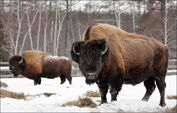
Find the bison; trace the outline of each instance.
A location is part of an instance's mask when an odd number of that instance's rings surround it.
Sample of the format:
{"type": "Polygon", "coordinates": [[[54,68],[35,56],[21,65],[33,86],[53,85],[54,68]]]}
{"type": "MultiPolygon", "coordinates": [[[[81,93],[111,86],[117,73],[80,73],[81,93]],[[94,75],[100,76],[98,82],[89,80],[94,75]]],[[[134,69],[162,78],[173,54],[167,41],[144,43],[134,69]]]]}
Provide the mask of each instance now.
{"type": "Polygon", "coordinates": [[[54,56],[48,53],[40,51],[32,50],[28,50],[23,52],[22,56],[18,55],[16,55],[12,56],[9,60],[9,68],[12,74],[13,72],[14,76],[15,77],[16,77],[20,74],[30,79],[34,80],[34,85],[41,84],[41,77],[48,78],[52,78],[59,77],[60,75],[61,83],[62,84],[64,83],[66,79],[68,80],[71,85],[72,81],[71,73],[72,65],[72,61],[70,60],[66,57],[62,57],[54,56]]]}
{"type": "Polygon", "coordinates": [[[147,36],[140,35],[126,32],[112,25],[106,24],[95,24],[95,25],[88,27],[83,36],[83,41],[77,41],[72,44],[71,52],[71,56],[73,61],[77,62],[82,73],[86,79],[86,83],[90,85],[90,84],[97,83],[101,96],[101,103],[107,102],[106,95],[109,87],[110,89],[111,97],[111,101],[117,101],[117,96],[122,87],[123,84],[130,84],[135,85],[140,83],[144,81],[144,85],[146,89],[146,92],[142,100],[148,101],[156,86],[156,84],[158,88],[160,93],[160,106],[165,106],[165,99],[164,101],[166,82],[165,84],[165,79],[167,70],[168,62],[168,50],[166,46],[159,41],[147,36]]]}

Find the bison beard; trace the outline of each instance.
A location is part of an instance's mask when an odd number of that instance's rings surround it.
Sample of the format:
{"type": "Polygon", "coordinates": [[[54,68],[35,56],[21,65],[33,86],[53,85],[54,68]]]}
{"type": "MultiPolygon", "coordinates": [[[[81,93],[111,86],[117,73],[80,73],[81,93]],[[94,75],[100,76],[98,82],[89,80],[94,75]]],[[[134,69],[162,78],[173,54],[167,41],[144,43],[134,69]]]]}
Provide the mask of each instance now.
{"type": "Polygon", "coordinates": [[[96,81],[96,79],[94,79],[90,80],[86,78],[85,80],[86,84],[89,84],[90,85],[95,83],[96,81]]]}
{"type": "Polygon", "coordinates": [[[86,30],[83,36],[83,41],[78,41],[73,43],[71,51],[71,56],[74,61],[78,63],[81,71],[86,78],[85,82],[90,85],[96,82],[99,88],[101,96],[101,103],[107,102],[106,95],[108,91],[108,88],[110,88],[111,98],[112,101],[117,100],[117,96],[122,87],[122,83],[135,85],[144,81],[144,85],[146,89],[146,92],[142,100],[148,101],[156,86],[158,87],[160,94],[160,106],[165,106],[165,99],[164,101],[166,83],[165,82],[165,78],[167,70],[168,62],[168,50],[166,46],[160,42],[152,38],[136,34],[129,33],[118,28],[114,26],[106,24],[98,24],[90,27],[86,30]],[[93,75],[94,75],[96,79],[87,79],[90,78],[94,78],[93,75]],[[87,76],[92,75],[89,77],[87,76]]]}

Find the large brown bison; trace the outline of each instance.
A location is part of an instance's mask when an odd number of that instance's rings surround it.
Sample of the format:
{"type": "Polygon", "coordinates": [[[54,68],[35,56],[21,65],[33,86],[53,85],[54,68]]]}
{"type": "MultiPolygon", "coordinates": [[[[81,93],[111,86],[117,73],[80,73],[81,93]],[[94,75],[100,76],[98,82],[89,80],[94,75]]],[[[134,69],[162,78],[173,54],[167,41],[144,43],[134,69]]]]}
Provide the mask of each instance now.
{"type": "Polygon", "coordinates": [[[27,50],[29,51],[24,51],[22,56],[18,55],[15,55],[10,58],[9,63],[9,67],[10,71],[14,74],[15,77],[21,74],[26,77],[34,80],[34,85],[41,84],[41,77],[48,78],[52,78],[59,77],[60,75],[61,83],[62,85],[65,81],[67,79],[71,85],[72,80],[71,73],[72,65],[72,61],[65,57],[52,56],[51,54],[45,52],[33,50],[27,50]]]}
{"type": "Polygon", "coordinates": [[[85,32],[83,36],[83,41],[78,41],[73,43],[71,50],[71,56],[73,60],[79,64],[79,67],[82,73],[86,78],[86,83],[88,84],[97,83],[101,94],[101,103],[107,102],[106,95],[108,91],[108,87],[110,87],[111,99],[113,101],[117,100],[117,96],[122,87],[122,83],[135,85],[143,81],[144,81],[144,85],[146,89],[146,92],[142,100],[147,101],[155,89],[156,84],[158,88],[161,96],[160,101],[160,106],[165,106],[165,99],[164,101],[166,82],[165,84],[165,79],[167,70],[168,60],[168,51],[166,46],[160,42],[152,38],[136,34],[129,33],[118,28],[114,26],[106,24],[97,24],[88,28],[85,32]]]}

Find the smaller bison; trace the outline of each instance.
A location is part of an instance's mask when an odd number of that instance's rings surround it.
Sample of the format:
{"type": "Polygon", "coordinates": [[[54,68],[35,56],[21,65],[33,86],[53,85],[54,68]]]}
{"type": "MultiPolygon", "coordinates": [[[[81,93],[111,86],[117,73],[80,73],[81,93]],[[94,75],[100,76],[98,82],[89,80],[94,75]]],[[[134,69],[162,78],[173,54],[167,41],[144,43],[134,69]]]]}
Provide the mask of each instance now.
{"type": "Polygon", "coordinates": [[[62,85],[66,80],[67,79],[71,85],[72,81],[71,73],[72,65],[72,61],[68,59],[70,58],[65,57],[53,56],[50,54],[45,52],[33,50],[27,50],[29,51],[24,51],[22,56],[18,55],[15,55],[10,58],[9,62],[9,66],[10,72],[14,74],[14,77],[16,77],[20,74],[30,79],[34,80],[34,85],[41,84],[41,77],[48,78],[55,78],[60,76],[61,82],[62,85]]]}

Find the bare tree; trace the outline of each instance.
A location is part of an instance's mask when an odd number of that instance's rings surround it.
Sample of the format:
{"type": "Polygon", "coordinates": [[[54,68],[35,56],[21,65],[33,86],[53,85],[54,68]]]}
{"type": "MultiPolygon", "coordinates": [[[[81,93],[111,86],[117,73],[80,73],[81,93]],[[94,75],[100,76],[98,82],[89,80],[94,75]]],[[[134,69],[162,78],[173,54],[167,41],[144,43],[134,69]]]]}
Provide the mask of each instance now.
{"type": "Polygon", "coordinates": [[[40,7],[42,7],[40,3],[39,8],[39,21],[38,28],[37,41],[37,48],[35,49],[39,50],[39,42],[40,38],[41,26],[41,18],[42,8],[40,7]]]}
{"type": "Polygon", "coordinates": [[[33,44],[32,31],[32,27],[36,18],[37,14],[38,14],[39,10],[37,10],[35,15],[34,16],[32,23],[30,21],[29,13],[29,9],[27,9],[26,13],[27,17],[28,25],[29,30],[27,31],[29,35],[30,39],[30,43],[32,51],[34,49],[33,44]]]}
{"type": "Polygon", "coordinates": [[[32,23],[30,23],[29,15],[29,11],[27,9],[26,16],[27,14],[28,25],[28,29],[24,36],[22,44],[21,49],[19,53],[19,54],[23,54],[22,53],[26,40],[28,33],[30,37],[30,41],[31,49],[33,49],[33,41],[32,37],[31,32],[32,27],[36,19],[37,13],[38,15],[39,10],[37,10],[35,15],[34,16],[33,21],[32,19],[32,23]]]}
{"type": "Polygon", "coordinates": [[[115,15],[116,23],[119,28],[121,28],[121,8],[120,10],[121,5],[120,0],[113,0],[114,10],[115,15]]]}
{"type": "Polygon", "coordinates": [[[46,38],[48,25],[48,11],[46,6],[45,9],[45,21],[44,34],[44,42],[43,44],[44,50],[42,51],[46,52],[47,41],[46,38]]]}
{"type": "Polygon", "coordinates": [[[171,12],[170,14],[168,10],[170,9],[167,7],[167,3],[169,3],[168,0],[161,0],[161,13],[162,27],[162,32],[160,33],[163,33],[162,38],[163,41],[166,46],[169,46],[170,44],[175,42],[174,39],[174,38],[170,40],[170,38],[169,40],[170,35],[174,34],[176,31],[172,30],[174,29],[175,26],[176,28],[176,23],[171,23],[169,22],[171,18],[176,12],[171,12]]]}
{"type": "Polygon", "coordinates": [[[133,29],[133,33],[136,33],[136,10],[135,12],[136,8],[135,2],[129,1],[130,6],[131,4],[132,15],[132,19],[133,23],[132,21],[133,29]]]}
{"type": "Polygon", "coordinates": [[[18,32],[16,37],[15,48],[15,53],[13,54],[18,54],[18,48],[20,35],[22,22],[22,18],[20,18],[20,1],[18,1],[17,12],[18,26],[18,32]]]}
{"type": "Polygon", "coordinates": [[[65,39],[65,54],[63,55],[66,55],[68,51],[67,44],[68,44],[67,40],[68,42],[68,31],[69,17],[69,2],[70,1],[66,0],[66,26],[65,39]]]}

